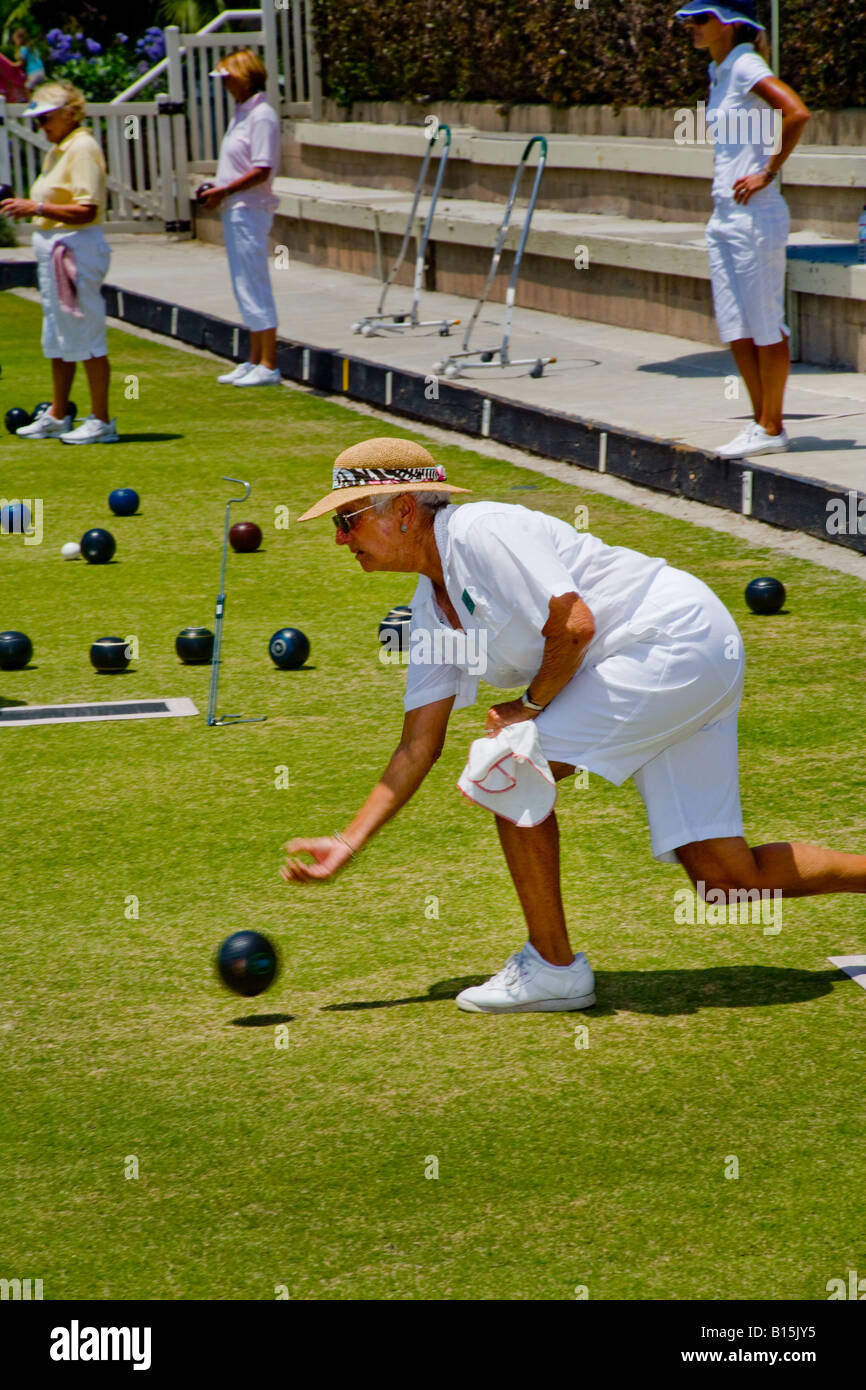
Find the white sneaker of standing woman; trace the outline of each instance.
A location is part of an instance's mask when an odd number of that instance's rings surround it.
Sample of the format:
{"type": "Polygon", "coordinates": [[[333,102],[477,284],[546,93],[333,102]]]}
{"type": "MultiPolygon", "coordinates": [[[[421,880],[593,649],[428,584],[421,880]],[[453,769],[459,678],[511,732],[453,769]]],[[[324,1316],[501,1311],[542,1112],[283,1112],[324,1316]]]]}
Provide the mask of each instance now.
{"type": "Polygon", "coordinates": [[[217,381],[222,384],[234,384],[242,376],[253,370],[254,364],[248,361],[239,364],[232,370],[224,374],[218,376],[217,381]]]}
{"type": "Polygon", "coordinates": [[[119,437],[116,428],[116,419],[106,423],[91,413],[77,428],[59,436],[62,443],[66,444],[77,445],[118,442],[119,437]]]}
{"type": "Polygon", "coordinates": [[[737,436],[726,444],[714,450],[715,454],[723,458],[734,458],[743,457],[747,450],[757,426],[756,422],[752,420],[743,428],[737,436]]]}
{"type": "Polygon", "coordinates": [[[231,383],[237,387],[246,387],[270,385],[280,385],[282,380],[279,368],[269,369],[260,364],[231,383]]]}
{"type": "Polygon", "coordinates": [[[789,439],[783,428],[778,435],[771,435],[764,428],[756,424],[753,429],[751,438],[745,452],[750,457],[757,455],[784,452],[788,451],[789,445],[789,439]]]}
{"type": "Polygon", "coordinates": [[[49,409],[44,411],[31,424],[21,427],[15,431],[16,435],[23,438],[36,439],[58,438],[72,429],[74,422],[72,414],[68,414],[63,421],[55,419],[49,409]]]}

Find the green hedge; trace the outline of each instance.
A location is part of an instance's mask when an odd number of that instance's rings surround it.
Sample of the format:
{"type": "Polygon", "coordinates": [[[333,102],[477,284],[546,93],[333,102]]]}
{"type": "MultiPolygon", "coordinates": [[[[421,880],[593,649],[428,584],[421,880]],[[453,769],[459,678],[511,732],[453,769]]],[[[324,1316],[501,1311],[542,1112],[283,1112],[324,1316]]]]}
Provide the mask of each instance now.
{"type": "MultiPolygon", "coordinates": [[[[587,9],[577,9],[574,0],[411,0],[314,0],[314,22],[326,94],[344,105],[363,100],[426,101],[451,100],[568,105],[589,104],[681,106],[706,97],[708,54],[695,52],[681,23],[672,19],[677,3],[649,0],[588,0],[587,9]]],[[[866,106],[866,24],[862,0],[781,0],[782,28],[781,76],[816,110],[866,106]]],[[[769,24],[769,2],[759,0],[759,11],[769,24]]]]}

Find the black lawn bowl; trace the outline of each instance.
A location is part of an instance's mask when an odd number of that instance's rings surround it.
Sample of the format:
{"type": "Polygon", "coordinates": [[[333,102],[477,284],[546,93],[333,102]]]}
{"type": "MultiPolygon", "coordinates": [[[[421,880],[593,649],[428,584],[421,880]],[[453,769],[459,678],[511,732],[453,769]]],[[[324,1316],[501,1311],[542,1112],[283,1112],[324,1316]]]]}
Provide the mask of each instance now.
{"type": "Polygon", "coordinates": [[[383,662],[386,658],[393,660],[408,649],[411,621],[411,610],[409,606],[401,605],[391,609],[379,626],[378,631],[379,641],[384,650],[382,656],[383,662]]]}
{"type": "Polygon", "coordinates": [[[17,670],[26,667],[32,657],[33,649],[32,643],[28,636],[19,631],[11,630],[0,633],[0,669],[6,671],[17,670]]]}
{"type": "Polygon", "coordinates": [[[770,577],[759,577],[750,582],[745,591],[746,602],[753,613],[761,615],[772,615],[777,613],[783,608],[786,597],[786,590],[784,585],[777,579],[770,577]]]}
{"type": "MultiPolygon", "coordinates": [[[[52,401],[41,401],[34,407],[31,418],[33,423],[52,406],[52,401]]],[[[74,401],[70,400],[67,405],[66,415],[71,415],[73,419],[77,418],[77,405],[74,401]]]]}
{"type": "Polygon", "coordinates": [[[211,661],[214,643],[214,633],[206,627],[193,627],[185,627],[178,635],[175,641],[176,653],[185,664],[206,664],[211,661]]]}
{"type": "Polygon", "coordinates": [[[90,564],[101,564],[108,563],[112,558],[116,549],[116,543],[112,534],[103,528],[90,528],[81,538],[81,554],[90,564]]]}
{"type": "Polygon", "coordinates": [[[134,489],[125,487],[115,489],[109,494],[108,501],[110,509],[115,515],[124,517],[133,515],[137,512],[140,501],[139,495],[134,489]]]}
{"type": "Polygon", "coordinates": [[[274,946],[266,937],[255,931],[244,930],[235,933],[224,940],[219,948],[216,962],[219,975],[226,987],[238,994],[249,997],[261,994],[271,985],[278,971],[278,959],[274,946]]]}
{"type": "Polygon", "coordinates": [[[125,671],[129,665],[130,657],[127,644],[124,638],[109,636],[97,640],[90,648],[90,661],[97,671],[104,673],[112,673],[125,671]]]}
{"type": "Polygon", "coordinates": [[[201,201],[203,195],[216,186],[213,181],[205,181],[196,189],[195,198],[197,202],[201,201]]]}
{"type": "Polygon", "coordinates": [[[22,407],[18,406],[8,409],[5,415],[5,424],[7,431],[11,434],[15,434],[18,429],[24,427],[32,422],[32,418],[29,412],[22,407]]]}
{"type": "Polygon", "coordinates": [[[0,185],[0,202],[2,202],[12,198],[15,196],[13,186],[3,181],[0,185]]]}
{"type": "Polygon", "coordinates": [[[310,644],[308,638],[299,629],[284,627],[276,632],[269,641],[269,653],[274,664],[282,670],[297,669],[303,666],[310,653],[310,644]]]}

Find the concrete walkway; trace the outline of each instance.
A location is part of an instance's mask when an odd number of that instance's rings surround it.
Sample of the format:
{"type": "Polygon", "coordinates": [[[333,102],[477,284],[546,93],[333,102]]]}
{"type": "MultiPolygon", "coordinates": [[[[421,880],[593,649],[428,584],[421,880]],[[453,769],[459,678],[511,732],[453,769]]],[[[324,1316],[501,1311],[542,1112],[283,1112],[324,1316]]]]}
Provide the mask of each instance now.
{"type": "MultiPolygon", "coordinates": [[[[592,423],[683,443],[711,452],[733,436],[750,413],[745,388],[737,381],[729,352],[670,337],[587,322],[519,308],[519,283],[511,346],[512,357],[557,357],[541,379],[530,379],[526,366],[503,369],[466,368],[461,380],[483,385],[488,396],[543,405],[592,423]],[[739,386],[739,399],[727,398],[739,386]]],[[[309,345],[341,350],[350,356],[432,375],[434,362],[461,347],[462,326],[443,339],[434,328],[364,337],[351,333],[352,322],[375,310],[380,287],[368,278],[290,260],[286,268],[272,270],[281,335],[309,345]]],[[[786,399],[786,424],[793,444],[790,453],[757,460],[792,475],[817,480],[837,488],[866,490],[866,375],[795,363],[786,399]]],[[[112,239],[113,256],[107,280],[116,286],[160,297],[239,322],[223,248],[194,241],[177,241],[161,236],[118,235],[112,239]]],[[[421,302],[422,318],[459,318],[467,324],[475,302],[449,295],[425,294],[421,302]]],[[[494,346],[500,342],[503,305],[487,305],[472,338],[472,347],[494,346]]],[[[398,310],[409,305],[410,291],[397,286],[386,306],[398,310]]],[[[4,251],[4,259],[32,259],[28,247],[4,251]]]]}

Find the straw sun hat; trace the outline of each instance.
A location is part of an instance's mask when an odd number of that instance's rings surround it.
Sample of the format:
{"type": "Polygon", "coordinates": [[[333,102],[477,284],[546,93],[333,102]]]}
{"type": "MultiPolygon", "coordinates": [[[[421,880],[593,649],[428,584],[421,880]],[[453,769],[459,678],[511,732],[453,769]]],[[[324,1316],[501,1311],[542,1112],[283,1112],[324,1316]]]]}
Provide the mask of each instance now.
{"type": "Polygon", "coordinates": [[[445,468],[436,464],[429,452],[419,444],[401,438],[384,437],[368,439],[345,450],[336,459],[333,468],[332,490],[297,519],[303,521],[318,517],[363,497],[418,491],[465,493],[472,490],[447,483],[445,468]]]}

